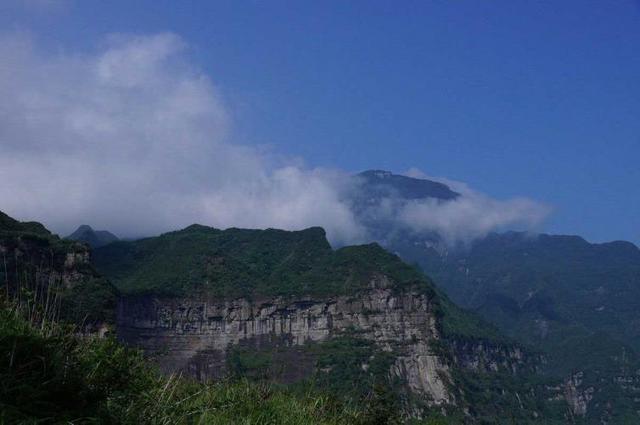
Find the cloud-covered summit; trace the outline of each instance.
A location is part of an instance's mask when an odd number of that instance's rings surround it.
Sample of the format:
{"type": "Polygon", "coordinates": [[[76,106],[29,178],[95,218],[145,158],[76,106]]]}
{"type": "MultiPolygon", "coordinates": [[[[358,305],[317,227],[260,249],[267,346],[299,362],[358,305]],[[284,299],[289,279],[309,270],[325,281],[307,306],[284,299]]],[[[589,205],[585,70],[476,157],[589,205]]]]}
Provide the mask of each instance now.
{"type": "MultiPolygon", "coordinates": [[[[190,61],[184,39],[168,33],[145,36],[112,35],[96,51],[87,55],[64,51],[44,52],[28,36],[11,34],[0,36],[0,209],[22,219],[38,219],[60,233],[68,233],[80,223],[88,222],[123,235],[154,234],[197,222],[218,227],[269,227],[293,229],[322,225],[334,244],[364,242],[372,237],[355,212],[348,196],[354,191],[354,179],[344,171],[304,167],[299,160],[274,159],[258,148],[234,143],[232,121],[219,90],[210,78],[190,61]]],[[[447,204],[418,199],[390,209],[394,197],[381,205],[390,220],[415,231],[435,230],[451,241],[476,237],[497,228],[516,223],[528,226],[538,223],[545,214],[544,207],[526,199],[499,201],[465,188],[452,188],[462,195],[447,204]]]]}
{"type": "Polygon", "coordinates": [[[492,231],[505,230],[510,226],[526,229],[532,229],[538,226],[549,213],[549,207],[525,198],[517,198],[506,200],[497,200],[469,188],[466,184],[446,179],[430,177],[415,168],[402,175],[396,175],[387,171],[373,170],[355,176],[356,185],[354,208],[359,222],[365,224],[369,232],[377,240],[387,240],[394,237],[410,235],[431,238],[436,235],[449,246],[464,244],[472,240],[483,236],[492,231]]]}

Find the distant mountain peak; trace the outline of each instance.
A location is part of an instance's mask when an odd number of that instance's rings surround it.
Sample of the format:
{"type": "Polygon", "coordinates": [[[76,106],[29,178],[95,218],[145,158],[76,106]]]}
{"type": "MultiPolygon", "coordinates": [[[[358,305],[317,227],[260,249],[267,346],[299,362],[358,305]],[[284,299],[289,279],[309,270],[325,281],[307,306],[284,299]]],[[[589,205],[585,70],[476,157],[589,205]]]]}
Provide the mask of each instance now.
{"type": "Polygon", "coordinates": [[[97,248],[119,240],[117,236],[110,232],[105,230],[94,230],[90,225],[82,224],[72,233],[66,238],[68,239],[85,242],[93,248],[97,248]]]}
{"type": "Polygon", "coordinates": [[[381,178],[381,179],[393,176],[393,173],[389,171],[383,170],[367,170],[358,174],[361,176],[368,177],[370,177],[381,178]]]}
{"type": "Polygon", "coordinates": [[[406,199],[407,200],[433,198],[443,200],[451,200],[457,198],[460,194],[452,190],[445,184],[431,180],[417,178],[396,174],[386,170],[374,169],[364,171],[356,175],[355,178],[360,180],[365,193],[375,198],[393,196],[406,199]]]}

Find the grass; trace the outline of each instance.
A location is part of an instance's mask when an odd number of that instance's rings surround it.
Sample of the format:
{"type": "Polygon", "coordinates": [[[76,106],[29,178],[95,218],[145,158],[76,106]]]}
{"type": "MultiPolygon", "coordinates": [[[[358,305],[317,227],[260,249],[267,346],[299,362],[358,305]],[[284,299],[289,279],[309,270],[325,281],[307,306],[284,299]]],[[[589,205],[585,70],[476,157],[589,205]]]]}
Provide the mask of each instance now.
{"type": "Polygon", "coordinates": [[[53,321],[32,321],[25,306],[2,299],[0,309],[0,418],[0,423],[84,423],[163,424],[345,424],[364,423],[365,414],[349,408],[330,396],[311,392],[293,394],[283,389],[244,380],[203,384],[176,376],[161,376],[138,351],[124,347],[112,338],[78,337],[73,328],[53,321]]]}

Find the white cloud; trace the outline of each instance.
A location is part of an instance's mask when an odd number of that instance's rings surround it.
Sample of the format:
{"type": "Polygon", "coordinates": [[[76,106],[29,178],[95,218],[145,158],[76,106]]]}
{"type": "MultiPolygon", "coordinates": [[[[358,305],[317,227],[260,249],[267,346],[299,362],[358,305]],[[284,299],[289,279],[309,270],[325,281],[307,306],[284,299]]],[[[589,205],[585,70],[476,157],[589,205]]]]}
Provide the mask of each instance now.
{"type": "Polygon", "coordinates": [[[410,201],[399,210],[398,221],[407,227],[417,232],[433,231],[441,235],[449,244],[466,243],[496,230],[504,230],[511,227],[530,229],[539,225],[549,213],[549,208],[526,198],[517,198],[504,201],[496,200],[479,193],[469,192],[454,200],[446,202],[438,202],[431,200],[410,201]]]}
{"type": "Polygon", "coordinates": [[[0,208],[19,217],[42,220],[61,233],[69,232],[75,225],[86,222],[124,234],[151,234],[199,222],[218,226],[277,227],[294,229],[322,224],[335,242],[356,240],[360,231],[347,207],[339,202],[335,185],[327,172],[286,165],[274,168],[257,149],[230,143],[228,137],[229,121],[222,98],[209,78],[191,65],[184,54],[185,43],[172,33],[143,37],[111,36],[103,50],[91,56],[44,55],[24,36],[3,37],[0,41],[0,200],[0,208]]]}
{"type": "Polygon", "coordinates": [[[432,199],[410,201],[399,207],[395,213],[398,223],[416,232],[435,232],[442,236],[448,244],[466,243],[474,239],[484,236],[492,231],[503,230],[514,227],[526,229],[533,229],[541,224],[551,211],[550,207],[527,198],[521,197],[504,200],[497,200],[469,188],[467,184],[446,178],[429,176],[416,168],[411,168],[404,174],[410,177],[427,179],[443,183],[461,195],[455,199],[447,202],[438,202],[432,199]]]}
{"type": "MultiPolygon", "coordinates": [[[[147,36],[111,35],[97,52],[83,55],[41,52],[29,37],[22,35],[0,35],[0,209],[21,219],[37,219],[59,233],[66,234],[83,222],[124,235],[146,235],[179,228],[195,222],[220,227],[245,227],[299,229],[320,224],[335,244],[367,241],[366,231],[344,200],[351,179],[341,171],[308,168],[294,160],[273,160],[258,148],[232,143],[231,119],[218,87],[185,55],[186,43],[173,33],[147,36]]],[[[446,205],[425,201],[410,202],[397,209],[391,200],[377,214],[388,216],[392,222],[416,231],[436,230],[452,241],[479,236],[502,225],[519,222],[534,223],[544,214],[539,205],[527,200],[497,201],[462,187],[463,197],[446,205]]]]}

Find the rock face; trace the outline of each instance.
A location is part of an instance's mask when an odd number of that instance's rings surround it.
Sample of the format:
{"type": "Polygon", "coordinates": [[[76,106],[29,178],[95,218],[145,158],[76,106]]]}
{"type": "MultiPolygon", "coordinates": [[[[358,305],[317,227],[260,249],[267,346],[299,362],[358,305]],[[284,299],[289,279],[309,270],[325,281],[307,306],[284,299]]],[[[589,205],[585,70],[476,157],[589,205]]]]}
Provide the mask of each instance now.
{"type": "Polygon", "coordinates": [[[585,416],[587,413],[588,404],[593,399],[594,387],[589,387],[585,389],[581,388],[582,384],[583,372],[578,372],[567,379],[564,384],[564,395],[567,402],[568,403],[572,413],[577,416],[585,416]]]}
{"type": "Polygon", "coordinates": [[[80,326],[82,331],[97,332],[113,322],[117,295],[116,289],[96,272],[91,263],[90,249],[86,244],[62,239],[50,233],[43,225],[33,222],[20,222],[0,212],[0,281],[3,287],[3,291],[20,300],[26,295],[33,297],[29,301],[56,305],[47,311],[56,311],[55,317],[74,322],[80,326]]]}
{"type": "Polygon", "coordinates": [[[118,335],[125,341],[153,352],[167,351],[167,355],[159,357],[161,368],[167,371],[182,371],[201,379],[222,377],[228,370],[227,354],[232,347],[242,344],[258,348],[262,345],[278,343],[288,347],[290,354],[287,359],[291,368],[302,368],[285,379],[306,378],[313,372],[312,363],[298,347],[313,343],[320,343],[339,335],[356,332],[358,337],[373,341],[379,349],[394,354],[395,359],[388,373],[404,381],[411,392],[436,405],[453,401],[446,384],[450,379],[448,367],[432,350],[439,338],[431,300],[416,291],[393,293],[384,277],[372,281],[370,290],[358,297],[339,296],[319,300],[274,298],[258,300],[238,299],[231,301],[221,301],[210,299],[175,299],[167,300],[151,297],[127,298],[121,300],[118,312],[118,335]]]}
{"type": "Polygon", "coordinates": [[[144,349],[166,373],[181,372],[203,380],[238,376],[281,383],[310,383],[343,399],[366,403],[377,397],[401,408],[407,416],[418,417],[436,412],[480,418],[498,417],[508,409],[515,419],[527,420],[538,414],[540,395],[536,384],[528,385],[526,375],[535,371],[535,359],[468,312],[461,310],[444,297],[426,275],[375,244],[332,249],[320,227],[294,232],[277,230],[215,229],[193,224],[185,229],[137,241],[114,243],[96,250],[96,266],[126,295],[119,300],[116,330],[121,341],[144,349]]]}
{"type": "MultiPolygon", "coordinates": [[[[276,353],[275,361],[281,367],[276,381],[283,383],[293,383],[327,371],[317,368],[317,351],[308,349],[346,335],[372,342],[371,359],[377,351],[384,353],[391,358],[384,373],[391,380],[400,383],[403,392],[423,406],[464,406],[463,393],[454,381],[453,370],[463,370],[488,376],[496,372],[514,376],[524,371],[533,372],[536,363],[518,348],[489,342],[455,341],[444,340],[437,326],[437,308],[433,300],[418,290],[395,291],[383,275],[371,281],[370,289],[357,296],[337,296],[320,299],[276,297],[252,300],[245,298],[224,301],[205,297],[191,298],[163,298],[152,296],[125,297],[120,300],[117,317],[118,337],[128,344],[140,347],[148,353],[155,353],[161,369],[167,373],[181,372],[202,380],[223,378],[232,371],[232,352],[239,347],[251,353],[270,351],[276,353]]],[[[420,416],[420,410],[408,405],[415,416],[420,416]]],[[[366,372],[370,365],[365,361],[359,367],[366,372]]]]}
{"type": "Polygon", "coordinates": [[[81,244],[66,244],[60,243],[52,237],[40,237],[29,235],[0,235],[0,253],[4,265],[3,274],[6,274],[6,281],[10,284],[23,283],[36,286],[46,286],[53,283],[60,283],[64,288],[71,289],[87,278],[88,273],[87,269],[90,268],[90,254],[88,248],[81,244]],[[19,282],[21,279],[28,282],[19,282]]]}

